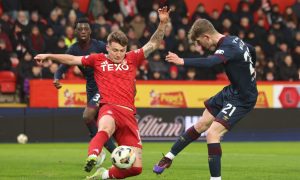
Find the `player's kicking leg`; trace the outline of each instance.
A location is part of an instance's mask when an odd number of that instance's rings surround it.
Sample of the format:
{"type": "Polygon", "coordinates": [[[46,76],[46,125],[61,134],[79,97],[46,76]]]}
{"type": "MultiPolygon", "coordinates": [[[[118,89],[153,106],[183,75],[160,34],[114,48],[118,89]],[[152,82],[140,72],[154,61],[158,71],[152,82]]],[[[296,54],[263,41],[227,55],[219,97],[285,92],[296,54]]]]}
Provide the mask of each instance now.
{"type": "MultiPolygon", "coordinates": [[[[93,106],[90,105],[86,107],[83,114],[83,118],[86,125],[90,133],[90,137],[93,138],[96,134],[98,130],[96,123],[96,118],[98,111],[99,108],[94,106],[93,106]]],[[[116,147],[116,146],[111,138],[104,144],[104,145],[107,150],[108,150],[111,154],[116,147]]]]}
{"type": "Polygon", "coordinates": [[[165,169],[170,167],[175,156],[179,153],[187,146],[192,142],[197,139],[198,139],[201,134],[202,133],[207,130],[215,118],[214,117],[206,108],[202,116],[198,121],[196,124],[191,127],[181,135],[173,145],[170,151],[164,156],[162,158],[153,168],[153,172],[157,174],[162,174],[165,169]]]}
{"type": "Polygon", "coordinates": [[[115,122],[112,116],[108,115],[104,115],[99,119],[98,128],[99,126],[98,131],[94,137],[90,142],[88,152],[88,157],[86,161],[86,164],[84,168],[86,172],[89,172],[96,166],[97,162],[97,158],[101,152],[103,147],[105,143],[111,136],[114,133],[115,129],[115,122]]]}
{"type": "MultiPolygon", "coordinates": [[[[90,133],[90,137],[93,138],[96,134],[98,132],[97,121],[97,117],[99,109],[100,94],[98,93],[96,93],[89,101],[87,106],[84,111],[83,116],[84,121],[90,133]]],[[[104,145],[107,150],[111,153],[113,152],[113,151],[116,147],[112,139],[110,138],[104,145]]]]}

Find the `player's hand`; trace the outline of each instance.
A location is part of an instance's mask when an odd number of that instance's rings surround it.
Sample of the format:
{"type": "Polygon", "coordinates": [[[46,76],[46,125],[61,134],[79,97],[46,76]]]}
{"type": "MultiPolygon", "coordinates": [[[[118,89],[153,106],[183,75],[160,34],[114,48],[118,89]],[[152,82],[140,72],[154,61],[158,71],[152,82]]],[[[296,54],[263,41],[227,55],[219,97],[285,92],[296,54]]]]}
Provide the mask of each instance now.
{"type": "Polygon", "coordinates": [[[59,81],[58,79],[54,79],[53,83],[56,88],[59,89],[62,87],[62,86],[59,81]]]}
{"type": "Polygon", "coordinates": [[[168,23],[169,21],[169,14],[171,11],[171,9],[169,9],[169,11],[167,6],[162,7],[164,8],[159,8],[158,10],[159,18],[161,23],[168,23]]]}
{"type": "Polygon", "coordinates": [[[166,61],[172,63],[176,64],[177,65],[184,65],[184,60],[182,58],[178,57],[178,55],[169,51],[167,56],[166,57],[166,61]]]}
{"type": "Polygon", "coordinates": [[[37,64],[40,64],[38,65],[42,64],[42,62],[48,59],[48,54],[39,54],[35,56],[34,59],[35,61],[36,59],[37,64]]]}

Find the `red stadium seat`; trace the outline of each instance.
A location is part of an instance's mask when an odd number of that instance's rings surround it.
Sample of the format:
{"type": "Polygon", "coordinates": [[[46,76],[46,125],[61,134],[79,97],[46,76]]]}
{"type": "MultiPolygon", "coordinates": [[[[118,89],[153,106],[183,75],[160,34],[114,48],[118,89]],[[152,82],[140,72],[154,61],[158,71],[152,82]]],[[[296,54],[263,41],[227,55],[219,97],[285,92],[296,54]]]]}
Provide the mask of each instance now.
{"type": "Polygon", "coordinates": [[[1,93],[15,93],[16,89],[16,77],[14,73],[10,71],[0,71],[0,89],[1,93]]]}

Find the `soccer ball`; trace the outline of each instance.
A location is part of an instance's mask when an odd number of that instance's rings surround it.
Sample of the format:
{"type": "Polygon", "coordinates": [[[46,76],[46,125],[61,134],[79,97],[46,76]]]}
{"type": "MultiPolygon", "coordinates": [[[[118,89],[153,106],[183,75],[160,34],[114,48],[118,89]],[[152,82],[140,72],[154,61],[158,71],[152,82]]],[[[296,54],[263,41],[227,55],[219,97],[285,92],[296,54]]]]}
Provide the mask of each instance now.
{"type": "Polygon", "coordinates": [[[134,149],[129,146],[119,146],[112,152],[111,157],[111,159],[114,166],[121,169],[127,169],[131,167],[135,161],[136,157],[134,150],[134,149]]]}
{"type": "Polygon", "coordinates": [[[19,134],[17,137],[17,139],[18,143],[22,144],[26,144],[28,141],[28,137],[24,134],[19,134]]]}

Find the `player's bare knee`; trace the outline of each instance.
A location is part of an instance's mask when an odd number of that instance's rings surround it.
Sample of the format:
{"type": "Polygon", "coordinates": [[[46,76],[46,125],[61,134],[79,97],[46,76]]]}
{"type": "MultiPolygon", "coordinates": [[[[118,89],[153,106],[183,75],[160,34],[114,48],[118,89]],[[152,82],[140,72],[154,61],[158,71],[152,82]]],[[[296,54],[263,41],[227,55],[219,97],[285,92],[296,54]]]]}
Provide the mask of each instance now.
{"type": "Polygon", "coordinates": [[[215,141],[219,141],[221,137],[221,136],[218,131],[217,131],[213,129],[208,129],[206,136],[208,142],[215,141]]]}
{"type": "Polygon", "coordinates": [[[204,122],[200,120],[198,122],[194,124],[194,128],[195,128],[197,132],[202,132],[208,129],[210,125],[210,123],[204,122]]]}

